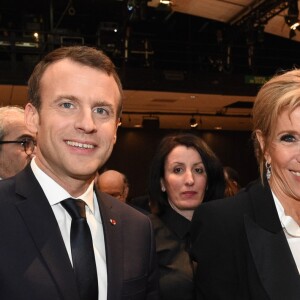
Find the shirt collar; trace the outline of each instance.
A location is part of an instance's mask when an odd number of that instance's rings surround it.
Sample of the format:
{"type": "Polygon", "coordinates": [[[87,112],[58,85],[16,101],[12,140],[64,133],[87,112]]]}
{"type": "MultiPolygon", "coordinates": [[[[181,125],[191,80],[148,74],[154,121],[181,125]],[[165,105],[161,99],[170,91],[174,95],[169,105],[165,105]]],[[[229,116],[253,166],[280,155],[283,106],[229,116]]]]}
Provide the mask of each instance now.
{"type": "Polygon", "coordinates": [[[280,221],[283,228],[286,232],[288,234],[291,236],[296,237],[300,237],[300,228],[296,221],[290,216],[287,216],[284,211],[284,209],[281,203],[272,190],[272,193],[275,204],[280,221]]]}
{"type": "Polygon", "coordinates": [[[181,239],[186,238],[189,232],[191,222],[170,207],[167,207],[162,215],[159,216],[164,223],[181,239]]]}
{"type": "Polygon", "coordinates": [[[93,180],[87,189],[83,194],[78,197],[73,197],[63,188],[55,181],[43,171],[39,168],[35,161],[35,157],[31,161],[31,167],[33,172],[35,176],[42,188],[48,201],[51,206],[57,204],[63,200],[69,198],[80,199],[84,201],[92,212],[94,214],[94,192],[93,188],[94,184],[93,180]]]}

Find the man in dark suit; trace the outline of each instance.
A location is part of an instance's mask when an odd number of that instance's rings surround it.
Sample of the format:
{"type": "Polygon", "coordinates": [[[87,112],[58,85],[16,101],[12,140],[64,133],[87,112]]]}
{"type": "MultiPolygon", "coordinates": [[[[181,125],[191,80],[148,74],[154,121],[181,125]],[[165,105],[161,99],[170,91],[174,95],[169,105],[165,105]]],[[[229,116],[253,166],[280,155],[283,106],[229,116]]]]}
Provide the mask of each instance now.
{"type": "Polygon", "coordinates": [[[88,47],[80,46],[58,49],[47,55],[35,68],[29,80],[29,102],[25,109],[25,121],[30,132],[37,135],[36,156],[25,169],[14,177],[0,182],[0,300],[28,299],[33,300],[53,300],[58,299],[79,300],[92,298],[82,297],[82,282],[78,281],[78,268],[73,266],[78,263],[74,249],[80,248],[82,243],[74,247],[73,222],[75,218],[64,204],[64,200],[82,204],[79,219],[88,224],[89,237],[92,237],[91,250],[81,256],[83,262],[87,256],[92,258],[93,264],[84,265],[85,270],[95,270],[94,275],[84,277],[89,285],[90,277],[96,282],[96,299],[116,300],[121,299],[158,299],[155,250],[151,224],[148,218],[134,209],[107,195],[96,191],[94,187],[94,178],[99,167],[103,165],[110,155],[116,140],[116,134],[122,107],[122,87],[112,62],[102,52],[88,47]]]}

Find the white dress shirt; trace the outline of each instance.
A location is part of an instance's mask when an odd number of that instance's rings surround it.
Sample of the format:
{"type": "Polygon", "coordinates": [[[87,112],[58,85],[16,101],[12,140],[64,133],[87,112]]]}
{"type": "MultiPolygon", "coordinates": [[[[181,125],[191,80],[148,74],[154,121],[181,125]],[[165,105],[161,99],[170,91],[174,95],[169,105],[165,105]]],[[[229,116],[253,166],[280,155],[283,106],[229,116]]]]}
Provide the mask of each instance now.
{"type": "Polygon", "coordinates": [[[299,272],[300,274],[300,228],[296,221],[291,217],[286,215],[285,214],[284,209],[281,203],[274,193],[272,192],[275,204],[280,221],[286,237],[291,251],[299,272]]]}
{"type": "MultiPolygon", "coordinates": [[[[99,295],[97,299],[102,300],[107,298],[107,276],[106,259],[104,235],[101,217],[96,196],[93,190],[94,182],[92,182],[84,194],[83,194],[77,198],[83,200],[86,204],[86,215],[88,224],[90,228],[93,241],[93,245],[97,270],[99,295]]],[[[38,167],[34,157],[31,162],[31,167],[34,174],[45,194],[53,211],[59,226],[71,263],[72,263],[71,247],[70,242],[71,217],[60,203],[61,201],[71,197],[74,198],[64,189],[38,167]]]]}

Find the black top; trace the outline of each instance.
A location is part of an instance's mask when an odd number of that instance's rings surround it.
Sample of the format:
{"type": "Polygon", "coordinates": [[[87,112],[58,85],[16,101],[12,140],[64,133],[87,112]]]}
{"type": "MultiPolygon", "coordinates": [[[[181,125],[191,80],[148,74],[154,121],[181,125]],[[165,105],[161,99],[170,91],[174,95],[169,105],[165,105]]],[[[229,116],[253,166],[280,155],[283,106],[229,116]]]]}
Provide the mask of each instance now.
{"type": "Polygon", "coordinates": [[[168,208],[161,216],[150,215],[153,224],[156,243],[156,250],[158,258],[160,281],[161,299],[172,300],[188,300],[195,299],[195,296],[193,280],[193,270],[194,268],[189,256],[188,250],[189,244],[189,237],[190,221],[185,218],[176,212],[172,208],[168,208]]]}

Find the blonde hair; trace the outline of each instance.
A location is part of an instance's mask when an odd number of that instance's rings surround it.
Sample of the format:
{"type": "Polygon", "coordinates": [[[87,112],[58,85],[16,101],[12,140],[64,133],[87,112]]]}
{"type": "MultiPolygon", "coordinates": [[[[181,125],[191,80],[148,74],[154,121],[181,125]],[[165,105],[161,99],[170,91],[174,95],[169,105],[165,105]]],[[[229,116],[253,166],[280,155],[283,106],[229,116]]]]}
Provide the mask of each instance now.
{"type": "Polygon", "coordinates": [[[300,69],[295,69],[275,76],[262,86],[255,100],[253,108],[253,132],[254,148],[259,167],[261,178],[263,177],[265,166],[265,160],[264,156],[267,148],[268,148],[270,141],[273,137],[278,117],[285,109],[290,113],[300,105],[300,69]],[[264,143],[264,149],[261,149],[256,134],[260,130],[264,143]]]}

